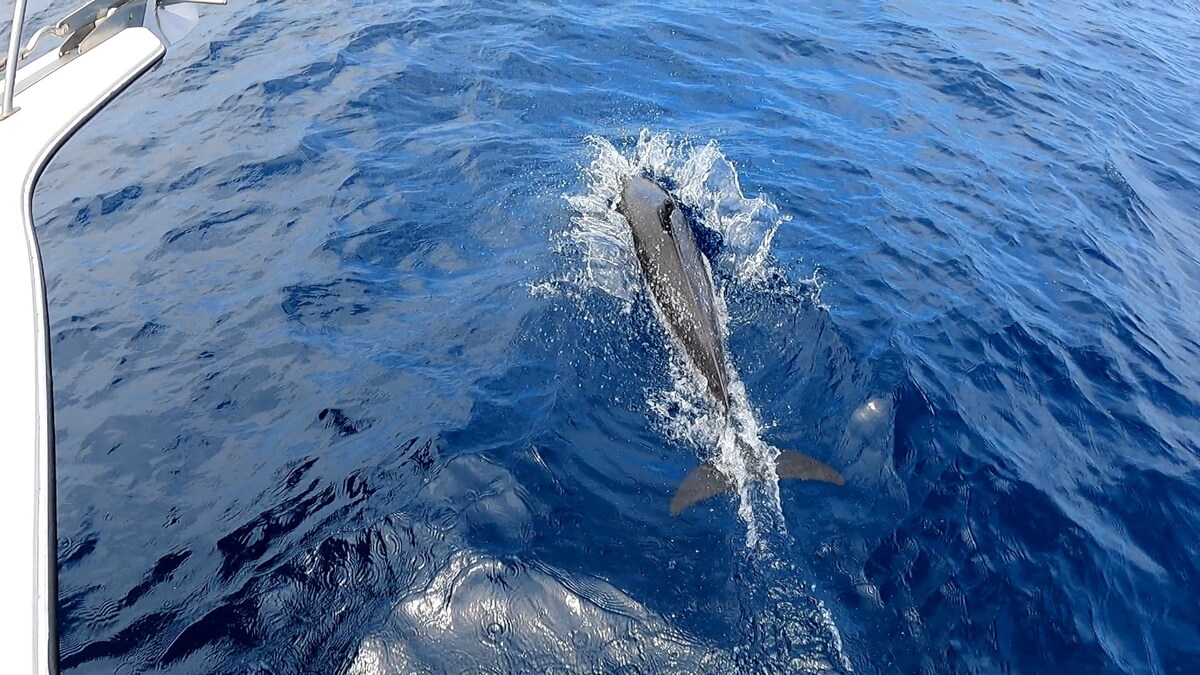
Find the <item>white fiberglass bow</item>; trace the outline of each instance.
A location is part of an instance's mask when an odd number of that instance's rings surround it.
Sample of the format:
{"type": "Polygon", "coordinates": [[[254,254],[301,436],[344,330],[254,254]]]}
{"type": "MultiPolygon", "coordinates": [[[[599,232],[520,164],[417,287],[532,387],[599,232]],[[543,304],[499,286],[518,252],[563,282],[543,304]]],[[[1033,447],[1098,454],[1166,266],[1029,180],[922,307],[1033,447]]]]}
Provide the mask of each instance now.
{"type": "MultiPolygon", "coordinates": [[[[0,566],[0,659],[5,673],[58,673],[59,653],[56,626],[57,564],[54,436],[48,317],[41,260],[32,217],[32,193],[38,177],[52,155],[94,113],[162,59],[167,45],[183,36],[196,21],[195,8],[177,0],[92,0],[53,25],[35,31],[24,50],[19,48],[26,0],[16,0],[13,29],[7,56],[0,105],[0,318],[0,427],[6,439],[0,447],[0,541],[9,547],[0,566]],[[64,38],[61,46],[23,66],[22,62],[45,36],[64,38]]],[[[224,0],[197,0],[203,4],[223,4],[224,0]]]]}

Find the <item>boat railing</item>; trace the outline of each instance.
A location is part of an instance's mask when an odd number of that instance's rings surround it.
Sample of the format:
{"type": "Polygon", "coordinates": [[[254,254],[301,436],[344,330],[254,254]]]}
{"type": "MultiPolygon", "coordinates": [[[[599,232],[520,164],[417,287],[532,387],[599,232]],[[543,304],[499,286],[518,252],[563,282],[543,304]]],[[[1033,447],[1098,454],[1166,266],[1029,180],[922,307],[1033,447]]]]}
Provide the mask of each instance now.
{"type": "MultiPolygon", "coordinates": [[[[20,62],[31,56],[43,38],[50,36],[66,38],[59,49],[59,56],[85,52],[89,46],[99,43],[101,39],[135,23],[143,21],[153,26],[160,10],[170,12],[173,6],[205,4],[224,5],[228,0],[92,0],[78,7],[53,25],[44,26],[35,31],[22,49],[21,44],[28,0],[16,0],[6,59],[0,60],[0,69],[4,69],[4,95],[0,110],[0,121],[17,111],[13,106],[16,89],[16,72],[20,62]]],[[[167,35],[165,41],[171,43],[173,36],[167,35]]]]}
{"type": "Polygon", "coordinates": [[[0,65],[5,70],[3,103],[0,107],[0,121],[13,113],[13,100],[15,93],[15,84],[17,64],[19,60],[20,42],[27,4],[27,0],[16,0],[6,59],[0,65]],[[12,67],[7,66],[12,63],[12,67]]]}

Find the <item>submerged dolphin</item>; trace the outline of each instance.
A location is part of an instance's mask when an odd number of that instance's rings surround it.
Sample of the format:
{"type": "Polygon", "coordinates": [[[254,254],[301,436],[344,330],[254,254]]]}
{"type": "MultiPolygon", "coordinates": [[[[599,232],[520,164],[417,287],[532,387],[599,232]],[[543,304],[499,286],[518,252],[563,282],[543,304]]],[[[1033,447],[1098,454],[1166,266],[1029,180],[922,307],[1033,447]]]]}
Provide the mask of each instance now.
{"type": "MultiPolygon", "coordinates": [[[[732,422],[726,357],[716,310],[716,299],[709,263],[698,249],[694,233],[674,199],[656,182],[644,177],[632,177],[624,182],[617,210],[630,224],[637,257],[649,290],[671,335],[680,343],[687,358],[702,374],[712,401],[728,427],[732,422]]],[[[706,462],[690,472],[675,493],[670,506],[671,514],[675,515],[693,504],[733,487],[728,478],[714,466],[706,462]]],[[[819,480],[841,485],[845,482],[836,470],[821,462],[798,452],[782,451],[776,460],[777,477],[819,480]]],[[[739,437],[736,444],[744,453],[752,450],[739,437]]]]}

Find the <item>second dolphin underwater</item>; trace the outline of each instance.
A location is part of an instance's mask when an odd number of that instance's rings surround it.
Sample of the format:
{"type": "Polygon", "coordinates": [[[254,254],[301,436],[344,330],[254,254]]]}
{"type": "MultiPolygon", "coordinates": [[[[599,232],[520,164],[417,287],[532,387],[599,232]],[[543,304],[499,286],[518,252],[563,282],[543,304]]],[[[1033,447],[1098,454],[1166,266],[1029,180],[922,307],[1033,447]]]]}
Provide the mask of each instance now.
{"type": "MultiPolygon", "coordinates": [[[[726,428],[733,425],[726,354],[717,313],[717,302],[709,262],[698,248],[693,230],[676,201],[663,187],[649,178],[635,176],[624,181],[617,209],[630,225],[637,258],[651,296],[668,331],[681,346],[686,358],[702,375],[711,401],[723,418],[726,428]]],[[[689,506],[736,486],[717,468],[707,461],[688,474],[675,493],[670,506],[671,515],[676,515],[689,506]]],[[[778,477],[816,480],[843,485],[844,478],[830,466],[799,452],[781,451],[776,460],[775,472],[778,477]]],[[[737,448],[744,453],[754,452],[741,437],[736,437],[737,448]]],[[[755,476],[760,480],[770,476],[755,476]]]]}

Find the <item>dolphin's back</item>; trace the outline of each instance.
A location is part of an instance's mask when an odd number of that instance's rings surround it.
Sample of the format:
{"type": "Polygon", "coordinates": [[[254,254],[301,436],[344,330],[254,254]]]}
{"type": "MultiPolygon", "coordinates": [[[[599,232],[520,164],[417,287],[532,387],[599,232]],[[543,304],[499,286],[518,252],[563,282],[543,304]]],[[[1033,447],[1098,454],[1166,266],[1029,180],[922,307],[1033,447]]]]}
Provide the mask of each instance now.
{"type": "MultiPolygon", "coordinates": [[[[728,377],[721,333],[716,310],[717,303],[708,261],[699,251],[693,231],[670,195],[654,181],[639,177],[630,179],[624,184],[618,209],[626,218],[631,228],[637,256],[649,289],[669,330],[683,346],[689,360],[700,370],[719,409],[729,422],[728,377]]],[[[692,504],[737,486],[724,473],[708,461],[689,473],[677,490],[670,506],[671,515],[676,515],[692,504]]],[[[756,478],[793,478],[822,481],[842,485],[845,481],[837,471],[822,462],[798,452],[778,451],[773,474],[756,478]]],[[[743,453],[756,452],[740,437],[736,443],[743,453]]]]}
{"type": "Polygon", "coordinates": [[[625,182],[618,208],[630,224],[637,256],[651,293],[657,303],[672,334],[681,342],[688,357],[704,376],[708,389],[723,413],[728,410],[727,376],[714,290],[709,264],[697,246],[694,234],[678,205],[668,193],[656,183],[646,178],[636,177],[625,182]]]}

